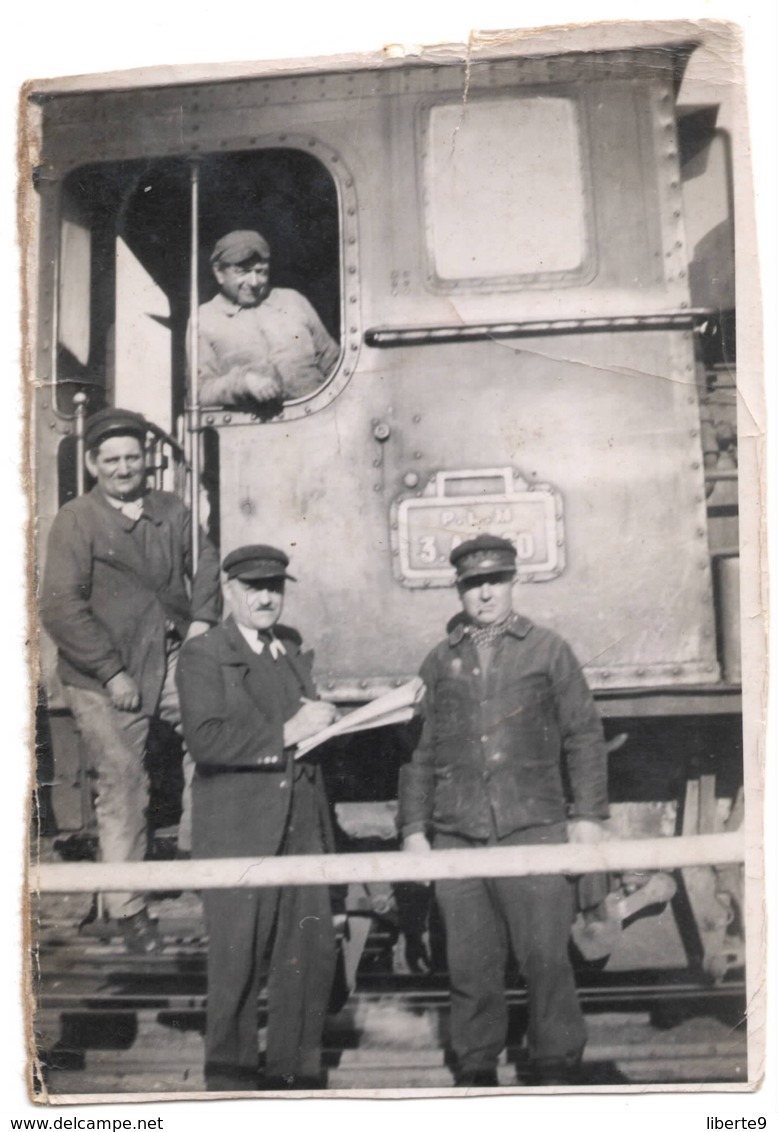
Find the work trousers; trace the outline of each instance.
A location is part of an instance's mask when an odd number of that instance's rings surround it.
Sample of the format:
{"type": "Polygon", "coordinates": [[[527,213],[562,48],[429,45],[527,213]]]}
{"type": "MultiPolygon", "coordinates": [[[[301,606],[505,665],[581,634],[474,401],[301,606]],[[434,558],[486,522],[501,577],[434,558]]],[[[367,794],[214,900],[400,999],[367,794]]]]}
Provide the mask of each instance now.
{"type": "MultiPolygon", "coordinates": [[[[180,643],[171,640],[167,653],[165,676],[159,702],[154,711],[120,711],[113,706],[106,691],[63,685],[63,691],[80,735],[95,789],[95,807],[100,859],[107,862],[143,861],[147,846],[147,812],[149,801],[149,779],[144,763],[146,745],[151,719],[157,717],[179,729],[180,715],[175,675],[180,643]]],[[[134,915],[145,907],[145,899],[142,893],[113,892],[105,894],[106,910],[110,916],[119,919],[134,915]]]]}
{"type": "MultiPolygon", "coordinates": [[[[335,971],[335,938],[327,885],[205,890],[203,896],[209,939],[208,962],[208,990],[205,1043],[206,1074],[253,1074],[258,1068],[258,999],[265,958],[270,951],[267,984],[267,1017],[265,1073],[268,1080],[290,1084],[315,1082],[321,1073],[321,1039],[335,971]]],[[[320,853],[324,851],[315,785],[303,777],[293,784],[290,820],[283,848],[284,854],[320,853]]],[[[261,813],[252,818],[261,822],[261,813]]]]}
{"type": "MultiPolygon", "coordinates": [[[[568,953],[568,944],[574,913],[574,891],[564,876],[542,876],[447,880],[435,882],[436,895],[444,922],[451,991],[451,1045],[457,1061],[457,1072],[463,1075],[494,1070],[507,1039],[508,1016],[505,992],[505,969],[510,947],[527,983],[529,1024],[527,1037],[530,1056],[535,1063],[573,1063],[580,1058],[587,1036],[568,953]]],[[[520,831],[488,843],[499,847],[566,841],[566,826],[562,823],[520,831]]],[[[448,834],[435,836],[435,849],[476,848],[472,840],[448,834]]]]}

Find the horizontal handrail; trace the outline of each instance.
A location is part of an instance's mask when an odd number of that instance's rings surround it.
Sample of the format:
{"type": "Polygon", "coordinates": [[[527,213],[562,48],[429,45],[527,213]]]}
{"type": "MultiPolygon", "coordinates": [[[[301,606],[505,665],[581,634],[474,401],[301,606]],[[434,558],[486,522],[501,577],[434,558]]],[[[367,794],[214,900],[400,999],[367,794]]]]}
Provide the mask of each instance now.
{"type": "Polygon", "coordinates": [[[428,853],[390,852],[218,859],[198,859],[187,861],[115,863],[31,864],[27,881],[32,892],[74,892],[241,888],[292,885],[368,883],[382,881],[424,882],[442,879],[559,874],[576,875],[595,872],[649,870],[743,862],[745,849],[742,832],[676,837],[605,841],[599,844],[561,844],[432,851],[428,853]]]}
{"type": "Polygon", "coordinates": [[[695,329],[711,319],[712,311],[700,308],[686,308],[648,314],[592,316],[527,320],[505,320],[498,322],[459,322],[455,324],[373,326],[365,332],[364,339],[368,346],[380,348],[513,338],[537,337],[541,336],[630,331],[683,330],[695,329]]]}

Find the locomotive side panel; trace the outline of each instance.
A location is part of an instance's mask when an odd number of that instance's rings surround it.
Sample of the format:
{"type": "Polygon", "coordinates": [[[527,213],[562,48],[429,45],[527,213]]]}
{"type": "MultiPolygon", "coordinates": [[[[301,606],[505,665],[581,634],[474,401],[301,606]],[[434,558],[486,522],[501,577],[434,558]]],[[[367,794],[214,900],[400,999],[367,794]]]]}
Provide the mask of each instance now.
{"type": "MultiPolygon", "coordinates": [[[[493,490],[489,469],[507,467],[531,484],[550,483],[562,496],[565,567],[556,579],[522,586],[518,601],[529,616],[564,630],[599,686],[713,682],[717,675],[697,403],[693,377],[686,370],[690,348],[673,334],[639,334],[537,342],[468,344],[392,351],[378,369],[362,367],[349,386],[328,410],[282,427],[220,429],[222,541],[225,549],[256,539],[275,537],[291,548],[307,583],[289,593],[290,610],[317,643],[319,669],[327,681],[360,676],[392,678],[412,673],[455,608],[447,588],[409,588],[400,574],[393,502],[419,496],[436,474],[469,470],[475,492],[493,490]],[[381,625],[396,625],[400,632],[382,634],[381,625]],[[646,372],[635,369],[636,351],[646,372]]],[[[445,563],[455,537],[468,529],[468,507],[455,495],[435,536],[434,555],[445,563]]],[[[479,516],[491,528],[516,534],[510,494],[479,516]]]]}

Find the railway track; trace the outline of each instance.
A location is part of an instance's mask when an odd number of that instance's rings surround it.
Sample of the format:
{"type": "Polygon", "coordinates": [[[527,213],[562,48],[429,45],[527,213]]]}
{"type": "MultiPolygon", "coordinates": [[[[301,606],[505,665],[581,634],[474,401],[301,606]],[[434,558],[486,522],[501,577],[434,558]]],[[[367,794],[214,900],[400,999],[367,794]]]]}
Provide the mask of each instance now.
{"type": "MultiPolygon", "coordinates": [[[[167,949],[155,957],[130,956],[103,927],[78,934],[73,927],[73,901],[42,900],[37,929],[38,945],[34,956],[35,1024],[42,1088],[53,1097],[73,1096],[195,1093],[203,1090],[203,1035],[206,989],[205,955],[207,943],[194,896],[175,901],[160,901],[158,914],[167,949]]],[[[738,979],[706,984],[683,970],[611,973],[593,970],[579,972],[579,989],[590,1035],[581,1072],[582,1087],[640,1084],[745,1082],[748,1078],[745,1027],[745,985],[738,979]]],[[[392,972],[392,936],[379,930],[371,932],[354,991],[328,1021],[324,1040],[329,1089],[444,1089],[454,1084],[446,1059],[449,999],[445,974],[401,975],[392,972]]],[[[511,1027],[509,1045],[498,1069],[501,1087],[520,1087],[527,1082],[526,1054],[522,1046],[525,1017],[525,991],[517,982],[509,992],[511,1027]]]]}

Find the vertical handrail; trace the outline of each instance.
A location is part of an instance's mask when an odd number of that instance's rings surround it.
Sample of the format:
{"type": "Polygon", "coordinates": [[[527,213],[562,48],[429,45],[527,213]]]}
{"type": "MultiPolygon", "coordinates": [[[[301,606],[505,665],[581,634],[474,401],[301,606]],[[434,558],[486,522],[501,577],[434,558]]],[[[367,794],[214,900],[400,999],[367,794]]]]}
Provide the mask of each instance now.
{"type": "Polygon", "coordinates": [[[83,495],[85,488],[85,426],[87,395],[81,391],[73,396],[76,449],[76,490],[77,496],[83,495]]]}
{"type": "Polygon", "coordinates": [[[193,574],[197,567],[199,556],[200,503],[200,409],[198,385],[199,357],[199,176],[200,167],[198,160],[192,160],[190,168],[191,208],[190,257],[189,381],[186,413],[190,440],[190,505],[192,538],[191,557],[193,574]]]}

